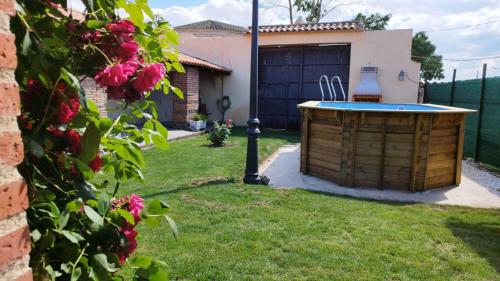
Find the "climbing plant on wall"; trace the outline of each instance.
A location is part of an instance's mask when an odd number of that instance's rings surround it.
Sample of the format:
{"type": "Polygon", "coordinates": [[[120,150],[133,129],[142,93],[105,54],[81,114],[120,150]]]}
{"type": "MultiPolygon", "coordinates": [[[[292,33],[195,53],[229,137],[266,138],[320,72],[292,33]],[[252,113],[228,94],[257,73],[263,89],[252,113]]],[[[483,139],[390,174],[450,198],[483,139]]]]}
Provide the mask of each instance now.
{"type": "Polygon", "coordinates": [[[117,197],[120,181],[141,180],[145,163],[140,147],[140,143],[153,144],[162,149],[167,149],[167,131],[157,119],[156,105],[147,98],[153,89],[164,88],[164,92],[172,92],[182,97],[182,92],[169,83],[168,72],[184,70],[178,62],[175,47],[179,37],[166,21],[155,17],[145,0],[83,0],[86,9],[83,15],[69,10],[67,0],[18,0],[16,4],[17,16],[12,19],[12,29],[16,36],[18,63],[16,77],[21,89],[22,114],[19,119],[25,150],[24,162],[18,167],[29,188],[30,207],[27,212],[32,241],[32,249],[30,262],[35,280],[122,280],[121,269],[128,266],[134,269],[134,280],[167,280],[167,275],[161,263],[145,256],[130,256],[137,249],[136,226],[143,222],[152,227],[159,227],[163,218],[176,233],[175,224],[167,215],[167,205],[155,199],[145,208],[143,199],[135,194],[117,197]],[[105,89],[108,98],[120,104],[121,111],[115,120],[99,115],[96,105],[89,99],[80,84],[86,78],[95,79],[96,83],[105,89]],[[117,184],[96,180],[97,173],[113,174],[117,184]],[[141,129],[133,125],[138,118],[145,122],[141,129]]]}

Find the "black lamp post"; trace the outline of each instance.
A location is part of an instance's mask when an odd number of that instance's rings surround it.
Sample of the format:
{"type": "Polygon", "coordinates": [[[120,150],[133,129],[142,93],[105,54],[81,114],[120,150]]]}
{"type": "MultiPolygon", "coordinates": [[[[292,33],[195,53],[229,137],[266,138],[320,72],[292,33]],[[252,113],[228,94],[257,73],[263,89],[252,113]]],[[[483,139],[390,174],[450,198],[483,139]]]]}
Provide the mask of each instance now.
{"type": "Polygon", "coordinates": [[[261,184],[261,179],[259,175],[258,141],[260,133],[259,127],[260,123],[258,116],[258,107],[257,101],[258,89],[258,35],[259,33],[258,18],[259,9],[258,0],[253,0],[252,21],[252,31],[251,54],[251,68],[250,91],[250,104],[249,117],[247,130],[248,138],[247,151],[246,168],[244,180],[245,184],[261,184]]]}

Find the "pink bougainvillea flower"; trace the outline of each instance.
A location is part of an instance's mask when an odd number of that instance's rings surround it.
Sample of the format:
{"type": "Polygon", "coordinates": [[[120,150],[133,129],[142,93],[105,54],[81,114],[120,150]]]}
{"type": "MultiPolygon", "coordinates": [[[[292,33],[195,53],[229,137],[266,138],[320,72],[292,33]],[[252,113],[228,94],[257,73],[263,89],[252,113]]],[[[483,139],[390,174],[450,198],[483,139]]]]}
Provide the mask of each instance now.
{"type": "Polygon", "coordinates": [[[64,101],[60,102],[58,114],[57,112],[58,121],[63,124],[69,123],[77,114],[80,107],[80,106],[78,98],[70,98],[68,102],[64,101]]]}
{"type": "Polygon", "coordinates": [[[112,32],[119,32],[128,33],[132,33],[135,31],[135,27],[133,23],[131,21],[125,20],[120,20],[118,21],[106,24],[106,29],[107,29],[112,32]]]}
{"type": "Polygon", "coordinates": [[[145,66],[134,81],[133,80],[133,85],[134,89],[141,93],[151,91],[158,82],[164,77],[166,73],[166,69],[164,65],[160,63],[156,64],[153,64],[145,66]]]}
{"type": "Polygon", "coordinates": [[[92,171],[96,173],[100,171],[102,167],[103,163],[103,161],[99,154],[97,154],[95,158],[95,159],[90,162],[89,161],[89,166],[92,170],[92,171]]]}
{"type": "Polygon", "coordinates": [[[131,63],[125,63],[123,64],[119,64],[112,66],[107,67],[96,75],[95,79],[98,85],[102,87],[117,87],[121,86],[127,82],[130,76],[134,74],[137,69],[137,64],[131,63]]]}
{"type": "Polygon", "coordinates": [[[139,51],[139,46],[137,42],[133,41],[129,41],[127,42],[123,42],[118,48],[116,52],[119,59],[124,62],[137,57],[138,49],[139,51]]]}
{"type": "Polygon", "coordinates": [[[144,208],[144,199],[139,196],[135,194],[131,194],[129,198],[129,203],[128,208],[129,212],[133,215],[136,225],[141,219],[141,215],[140,217],[141,212],[144,208]]]}
{"type": "Polygon", "coordinates": [[[69,129],[66,133],[68,141],[70,145],[70,151],[75,154],[78,154],[81,150],[81,145],[80,140],[81,142],[81,136],[77,131],[69,129]]]}

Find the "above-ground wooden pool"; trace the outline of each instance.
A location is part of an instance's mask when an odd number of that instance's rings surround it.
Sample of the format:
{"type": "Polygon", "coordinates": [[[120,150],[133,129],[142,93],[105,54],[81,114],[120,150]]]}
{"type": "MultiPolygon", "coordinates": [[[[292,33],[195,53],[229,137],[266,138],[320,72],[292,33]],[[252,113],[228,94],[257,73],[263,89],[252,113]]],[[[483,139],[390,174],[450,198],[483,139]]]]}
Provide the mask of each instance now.
{"type": "Polygon", "coordinates": [[[310,101],[299,105],[302,114],[301,153],[301,172],[329,180],[343,186],[356,187],[374,187],[384,189],[406,190],[413,192],[460,184],[464,136],[465,116],[473,110],[426,104],[389,104],[310,101]]]}

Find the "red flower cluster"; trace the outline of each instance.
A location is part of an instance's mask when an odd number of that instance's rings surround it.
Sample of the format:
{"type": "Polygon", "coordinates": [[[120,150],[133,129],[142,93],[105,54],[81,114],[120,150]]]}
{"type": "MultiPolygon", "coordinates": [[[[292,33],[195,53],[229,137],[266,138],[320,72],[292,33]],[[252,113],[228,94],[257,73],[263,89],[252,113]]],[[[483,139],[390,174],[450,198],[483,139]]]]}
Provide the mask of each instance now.
{"type": "Polygon", "coordinates": [[[97,154],[95,158],[95,159],[90,162],[89,161],[89,166],[93,171],[95,173],[99,172],[101,170],[103,163],[103,161],[99,154],[97,154]]]}
{"type": "Polygon", "coordinates": [[[116,199],[111,202],[113,209],[117,209],[126,208],[127,211],[131,213],[134,218],[135,224],[133,225],[125,221],[123,226],[118,230],[125,238],[127,242],[125,248],[122,248],[117,251],[118,256],[121,264],[125,263],[126,259],[137,249],[137,239],[136,241],[137,233],[135,227],[141,219],[141,212],[144,208],[144,199],[139,196],[133,193],[132,195],[124,197],[120,199],[116,199]]]}
{"type": "Polygon", "coordinates": [[[80,106],[79,99],[77,98],[70,98],[68,102],[64,101],[61,102],[59,106],[59,110],[57,114],[58,120],[60,123],[65,124],[70,122],[77,114],[79,110],[80,106]]]}
{"type": "Polygon", "coordinates": [[[98,31],[91,33],[83,33],[82,38],[86,41],[100,44],[103,51],[115,64],[107,66],[96,75],[95,79],[98,85],[107,89],[108,98],[118,100],[123,99],[130,103],[143,98],[144,92],[151,91],[154,87],[166,74],[166,67],[162,64],[152,64],[148,65],[144,63],[139,54],[139,44],[134,39],[135,26],[129,20],[121,20],[116,22],[108,23],[105,27],[108,33],[105,37],[98,31]]]}

